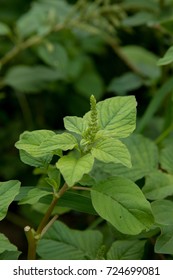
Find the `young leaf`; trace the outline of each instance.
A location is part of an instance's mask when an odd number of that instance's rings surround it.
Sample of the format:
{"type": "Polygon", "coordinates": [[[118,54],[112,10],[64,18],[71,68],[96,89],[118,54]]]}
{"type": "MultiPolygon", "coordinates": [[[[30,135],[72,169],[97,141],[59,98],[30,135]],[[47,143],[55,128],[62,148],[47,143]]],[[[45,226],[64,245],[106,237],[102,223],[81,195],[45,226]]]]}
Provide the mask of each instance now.
{"type": "Polygon", "coordinates": [[[53,155],[52,154],[48,154],[44,156],[40,157],[35,157],[30,155],[30,154],[23,150],[19,150],[20,158],[22,162],[31,166],[38,167],[46,167],[48,163],[49,164],[52,159],[53,155]]]}
{"type": "Polygon", "coordinates": [[[96,258],[97,253],[99,249],[102,244],[102,236],[100,232],[96,231],[86,230],[87,231],[72,230],[70,229],[60,221],[56,221],[50,229],[46,233],[42,239],[38,242],[37,251],[38,255],[43,259],[50,260],[84,260],[88,259],[92,260],[96,258]]]}
{"type": "Polygon", "coordinates": [[[118,240],[113,243],[107,254],[107,259],[110,260],[141,260],[143,256],[144,252],[144,248],[146,243],[146,240],[118,240]]]}
{"type": "Polygon", "coordinates": [[[20,187],[20,182],[16,180],[9,180],[11,181],[1,182],[0,183],[0,216],[0,220],[1,220],[5,217],[8,210],[8,208],[11,203],[14,199],[17,194],[19,193],[20,187]]]}
{"type": "Polygon", "coordinates": [[[82,135],[87,128],[88,124],[84,119],[79,117],[73,116],[68,116],[64,118],[64,125],[67,130],[78,134],[81,135],[82,135]]]}
{"type": "Polygon", "coordinates": [[[53,131],[47,130],[38,130],[34,131],[26,131],[20,135],[20,137],[19,141],[16,142],[15,147],[19,149],[19,150],[23,150],[27,153],[34,157],[38,157],[39,158],[45,156],[46,156],[50,153],[49,152],[41,150],[40,147],[41,143],[47,140],[52,138],[55,134],[53,131]]]}
{"type": "Polygon", "coordinates": [[[123,176],[134,181],[135,181],[145,176],[156,169],[158,166],[158,151],[157,147],[152,141],[147,138],[142,136],[142,135],[133,134],[128,137],[129,138],[123,139],[122,140],[122,141],[126,146],[131,156],[131,161],[132,165],[131,169],[126,167],[121,164],[111,163],[106,163],[95,161],[95,162],[91,175],[94,178],[98,181],[111,177],[116,175],[123,176]]]}
{"type": "MultiPolygon", "coordinates": [[[[98,117],[98,123],[99,129],[100,129],[103,136],[113,137],[120,138],[124,138],[128,136],[134,131],[136,124],[136,101],[134,96],[122,97],[117,96],[119,97],[115,97],[104,100],[97,103],[98,117]]],[[[89,120],[89,116],[90,112],[84,116],[84,119],[89,120]]]]}
{"type": "Polygon", "coordinates": [[[37,203],[41,198],[49,195],[53,193],[52,192],[43,190],[38,188],[35,188],[31,190],[27,193],[27,196],[22,199],[19,203],[20,204],[32,204],[30,205],[37,203]]]}
{"type": "Polygon", "coordinates": [[[162,199],[168,196],[173,195],[173,176],[169,174],[163,173],[163,172],[159,170],[155,170],[147,175],[144,187],[143,186],[142,190],[145,195],[147,199],[154,200],[162,199]]]}
{"type": "Polygon", "coordinates": [[[60,158],[56,164],[56,167],[59,169],[63,176],[69,187],[71,187],[82,178],[84,174],[86,174],[90,172],[94,163],[94,158],[91,154],[87,154],[81,157],[77,156],[76,155],[76,154],[72,152],[72,153],[69,154],[60,158]]]}
{"type": "Polygon", "coordinates": [[[101,140],[96,143],[91,150],[92,155],[99,160],[104,162],[107,163],[112,162],[116,163],[120,163],[128,167],[131,167],[131,158],[128,150],[124,144],[119,140],[111,138],[108,138],[101,140]]]}
{"type": "Polygon", "coordinates": [[[148,230],[154,222],[150,204],[145,198],[142,192],[136,184],[129,180],[124,178],[118,177],[113,177],[98,183],[92,188],[91,193],[91,197],[93,205],[97,213],[103,218],[109,222],[121,232],[125,234],[129,234],[134,235],[139,234],[143,230],[148,230]]]}
{"type": "Polygon", "coordinates": [[[40,148],[40,152],[44,154],[44,153],[48,153],[59,149],[64,151],[73,149],[74,147],[78,145],[76,138],[72,135],[72,134],[64,132],[66,133],[58,134],[54,135],[50,138],[41,143],[40,148]]]}

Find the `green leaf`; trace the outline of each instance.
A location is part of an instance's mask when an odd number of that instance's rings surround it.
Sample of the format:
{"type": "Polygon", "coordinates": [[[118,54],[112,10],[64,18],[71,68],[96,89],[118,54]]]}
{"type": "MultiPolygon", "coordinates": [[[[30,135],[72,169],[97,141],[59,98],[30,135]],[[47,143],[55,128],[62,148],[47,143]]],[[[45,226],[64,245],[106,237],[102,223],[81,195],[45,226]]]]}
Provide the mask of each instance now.
{"type": "Polygon", "coordinates": [[[110,83],[108,87],[108,91],[115,92],[113,93],[118,93],[119,95],[123,95],[130,91],[137,89],[143,85],[143,80],[137,75],[131,72],[128,72],[119,77],[113,78],[110,83]]]}
{"type": "Polygon", "coordinates": [[[168,143],[161,151],[160,156],[160,160],[161,168],[165,170],[169,173],[173,174],[173,156],[172,158],[173,152],[173,147],[172,143],[168,143]]]}
{"type": "Polygon", "coordinates": [[[4,234],[0,233],[0,254],[4,252],[5,251],[17,251],[17,247],[15,245],[11,244],[9,240],[8,239],[4,234]]]}
{"type": "Polygon", "coordinates": [[[131,161],[132,165],[131,169],[126,167],[121,164],[111,163],[103,163],[95,162],[95,164],[91,173],[91,176],[97,180],[98,181],[108,178],[111,176],[120,175],[118,176],[123,176],[134,181],[140,179],[156,169],[158,166],[158,151],[157,147],[154,143],[154,142],[145,137],[141,135],[136,134],[132,134],[127,138],[122,140],[122,141],[126,146],[131,156],[131,161]]]}
{"type": "Polygon", "coordinates": [[[147,175],[144,187],[143,186],[142,190],[145,195],[147,199],[154,200],[162,199],[168,196],[173,195],[173,176],[169,174],[164,173],[159,170],[155,170],[147,175]]]}
{"type": "Polygon", "coordinates": [[[37,251],[38,255],[43,259],[48,260],[84,260],[88,259],[92,260],[96,258],[98,250],[102,244],[102,236],[100,232],[96,231],[86,230],[87,231],[72,230],[62,223],[63,222],[56,221],[50,229],[46,233],[42,239],[38,242],[37,251]]]}
{"type": "Polygon", "coordinates": [[[157,111],[160,106],[162,106],[163,103],[166,97],[172,92],[173,84],[173,78],[171,77],[172,78],[168,78],[166,82],[157,90],[156,90],[154,95],[143,115],[141,119],[139,120],[136,131],[139,133],[140,132],[149,124],[152,119],[154,115],[157,111]]]}
{"type": "Polygon", "coordinates": [[[6,251],[8,250],[4,251],[4,252],[0,254],[0,260],[7,260],[5,261],[10,260],[18,260],[19,259],[19,255],[22,253],[18,251],[6,251]]]}
{"type": "Polygon", "coordinates": [[[75,83],[74,85],[76,89],[80,94],[84,95],[85,99],[87,97],[89,98],[92,92],[98,100],[99,99],[100,99],[104,91],[104,87],[103,80],[94,69],[90,69],[90,71],[86,70],[75,83]]]}
{"type": "Polygon", "coordinates": [[[62,73],[58,70],[52,69],[42,65],[32,66],[19,65],[17,66],[11,67],[7,73],[4,79],[4,83],[9,86],[10,86],[16,90],[22,92],[34,93],[39,91],[45,88],[46,84],[49,82],[51,82],[62,78],[62,73]]]}
{"type": "Polygon", "coordinates": [[[17,194],[19,193],[20,187],[20,182],[16,180],[9,180],[11,181],[1,182],[0,183],[0,199],[1,197],[0,204],[0,220],[1,220],[5,217],[8,210],[8,208],[11,203],[14,199],[17,194]]]}
{"type": "Polygon", "coordinates": [[[28,153],[23,150],[19,150],[19,153],[21,161],[24,163],[34,167],[46,167],[48,163],[52,160],[52,155],[47,155],[40,157],[36,157],[32,156],[28,153]]]}
{"type": "Polygon", "coordinates": [[[169,64],[173,62],[173,46],[171,46],[166,52],[164,56],[158,60],[158,61],[157,65],[160,66],[169,64]]]}
{"type": "Polygon", "coordinates": [[[147,22],[147,25],[152,24],[155,19],[153,14],[148,12],[142,11],[140,11],[131,16],[129,16],[123,20],[123,25],[130,27],[138,26],[142,25],[146,25],[147,22]]]}
{"type": "Polygon", "coordinates": [[[112,224],[116,229],[125,234],[135,235],[140,233],[143,230],[148,230],[153,223],[153,217],[150,204],[145,198],[142,192],[136,184],[129,180],[124,178],[118,177],[112,177],[104,181],[97,183],[91,191],[91,197],[93,205],[97,213],[103,218],[112,224]]]}
{"type": "Polygon", "coordinates": [[[66,73],[67,68],[68,64],[68,57],[65,48],[61,45],[57,43],[53,43],[49,42],[43,45],[40,45],[37,49],[39,57],[46,63],[51,66],[55,68],[64,73],[66,73]]]}
{"type": "Polygon", "coordinates": [[[161,235],[157,238],[155,246],[155,251],[156,253],[167,254],[173,254],[173,225],[169,225],[167,226],[163,226],[161,231],[161,235]]]}
{"type": "MultiPolygon", "coordinates": [[[[68,190],[62,197],[61,196],[58,202],[58,206],[71,209],[77,211],[85,213],[88,213],[92,215],[96,215],[96,213],[91,202],[90,194],[88,191],[87,193],[81,192],[79,193],[75,191],[68,190]]],[[[16,201],[20,201],[25,198],[28,194],[28,192],[35,189],[35,187],[31,187],[27,186],[28,187],[22,186],[21,190],[20,188],[20,193],[16,196],[14,200],[16,201]]],[[[49,206],[52,200],[52,195],[48,195],[41,198],[40,201],[41,203],[49,206]]]]}
{"type": "Polygon", "coordinates": [[[83,118],[74,116],[68,116],[64,118],[64,125],[67,130],[78,134],[81,135],[82,135],[87,128],[88,126],[88,124],[83,118]]]}
{"type": "Polygon", "coordinates": [[[36,130],[34,131],[26,131],[20,135],[20,140],[15,143],[15,147],[19,149],[19,150],[23,150],[27,153],[34,157],[38,157],[38,158],[46,156],[51,153],[45,151],[44,153],[42,149],[40,149],[40,145],[45,141],[52,138],[55,134],[53,131],[47,130],[36,130]]]}
{"type": "MultiPolygon", "coordinates": [[[[98,114],[98,123],[100,131],[98,132],[101,134],[109,137],[124,138],[128,136],[134,131],[136,124],[136,101],[134,96],[122,97],[117,97],[109,98],[103,101],[98,102],[96,106],[97,106],[98,114]]],[[[83,117],[88,121],[90,116],[90,112],[89,112],[83,117]]]]}
{"type": "Polygon", "coordinates": [[[6,23],[0,22],[0,36],[2,36],[10,34],[10,32],[11,32],[9,27],[7,26],[9,25],[4,24],[6,23]]]}
{"type": "Polygon", "coordinates": [[[113,243],[107,254],[107,259],[110,260],[141,260],[143,256],[144,252],[144,248],[146,243],[146,240],[118,240],[113,243]]]}
{"type": "Polygon", "coordinates": [[[157,56],[145,49],[141,47],[133,45],[129,45],[124,47],[123,48],[122,46],[121,51],[125,57],[126,56],[130,63],[131,63],[137,68],[140,73],[147,77],[151,80],[155,80],[159,78],[161,76],[161,72],[159,67],[157,65],[157,60],[158,60],[157,56]]]}
{"type": "Polygon", "coordinates": [[[111,138],[107,138],[99,141],[92,147],[91,152],[93,156],[99,160],[104,162],[107,163],[112,162],[116,163],[120,163],[128,167],[131,167],[131,158],[128,150],[126,146],[119,140],[111,138]]]}
{"type": "Polygon", "coordinates": [[[152,210],[155,218],[155,222],[160,225],[165,225],[163,226],[169,225],[173,225],[173,202],[168,200],[158,200],[151,203],[152,210]]]}
{"type": "Polygon", "coordinates": [[[74,147],[78,145],[76,138],[72,135],[72,134],[64,132],[66,133],[58,134],[54,135],[50,138],[41,143],[40,148],[40,152],[44,154],[45,153],[49,153],[55,150],[59,150],[58,149],[65,151],[73,149],[74,147]]]}
{"type": "Polygon", "coordinates": [[[33,188],[35,189],[31,189],[27,194],[27,196],[22,199],[19,203],[20,204],[29,204],[31,205],[36,203],[43,197],[48,195],[53,194],[52,192],[43,190],[39,188],[33,188]]]}
{"type": "Polygon", "coordinates": [[[81,157],[76,156],[73,152],[69,154],[60,158],[58,162],[56,163],[56,167],[59,169],[63,176],[65,180],[69,187],[71,187],[82,178],[84,174],[86,174],[90,172],[94,163],[94,159],[92,155],[91,154],[87,154],[81,157]]]}

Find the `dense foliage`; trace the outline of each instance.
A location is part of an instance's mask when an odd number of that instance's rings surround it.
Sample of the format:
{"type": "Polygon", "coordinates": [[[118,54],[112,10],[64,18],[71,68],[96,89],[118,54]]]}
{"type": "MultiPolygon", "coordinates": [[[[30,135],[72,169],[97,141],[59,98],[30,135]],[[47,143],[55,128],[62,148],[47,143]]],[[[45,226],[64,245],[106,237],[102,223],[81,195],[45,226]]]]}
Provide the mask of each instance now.
{"type": "Polygon", "coordinates": [[[0,21],[0,151],[0,259],[36,258],[41,259],[173,259],[173,253],[173,124],[172,71],[173,53],[172,0],[97,0],[93,1],[81,0],[76,1],[58,0],[14,0],[1,0],[0,21]]]}

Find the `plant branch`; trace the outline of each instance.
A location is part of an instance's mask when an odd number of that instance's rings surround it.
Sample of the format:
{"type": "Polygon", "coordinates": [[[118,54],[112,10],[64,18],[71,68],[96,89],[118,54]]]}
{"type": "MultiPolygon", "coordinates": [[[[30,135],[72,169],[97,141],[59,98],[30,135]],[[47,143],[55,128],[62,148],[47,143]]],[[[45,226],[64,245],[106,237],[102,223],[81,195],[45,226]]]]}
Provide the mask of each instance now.
{"type": "Polygon", "coordinates": [[[36,246],[37,240],[35,238],[33,229],[29,226],[26,226],[24,229],[25,233],[28,243],[28,254],[27,259],[30,260],[35,260],[36,254],[36,246]]]}
{"type": "Polygon", "coordinates": [[[44,216],[37,229],[36,234],[37,235],[43,234],[42,233],[42,231],[46,226],[48,222],[53,210],[56,205],[59,198],[67,191],[68,187],[66,183],[65,183],[62,188],[61,188],[57,194],[55,194],[50,205],[47,210],[47,211],[44,216]]]}
{"type": "Polygon", "coordinates": [[[173,123],[158,137],[155,141],[155,143],[158,144],[164,140],[171,132],[173,129],[173,123]]]}
{"type": "Polygon", "coordinates": [[[87,187],[77,186],[72,187],[73,190],[82,190],[91,191],[91,189],[87,187]]]}

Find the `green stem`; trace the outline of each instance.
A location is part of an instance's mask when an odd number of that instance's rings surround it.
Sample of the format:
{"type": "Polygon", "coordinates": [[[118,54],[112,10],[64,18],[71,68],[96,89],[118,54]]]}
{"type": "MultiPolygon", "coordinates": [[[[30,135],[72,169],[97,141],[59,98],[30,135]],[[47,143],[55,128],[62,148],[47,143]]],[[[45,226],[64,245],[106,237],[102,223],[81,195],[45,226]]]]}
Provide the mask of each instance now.
{"type": "Polygon", "coordinates": [[[42,231],[48,222],[50,217],[53,210],[56,205],[59,198],[60,197],[54,197],[46,213],[40,223],[37,229],[36,234],[36,235],[40,235],[42,232],[42,231]]]}
{"type": "Polygon", "coordinates": [[[155,141],[155,143],[158,144],[162,142],[170,133],[173,129],[173,123],[158,137],[155,141]]]}
{"type": "Polygon", "coordinates": [[[27,259],[30,260],[35,260],[36,256],[36,246],[37,240],[35,238],[34,232],[32,228],[30,226],[26,226],[24,229],[27,239],[28,243],[28,254],[27,259]]]}

